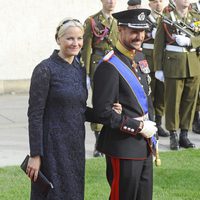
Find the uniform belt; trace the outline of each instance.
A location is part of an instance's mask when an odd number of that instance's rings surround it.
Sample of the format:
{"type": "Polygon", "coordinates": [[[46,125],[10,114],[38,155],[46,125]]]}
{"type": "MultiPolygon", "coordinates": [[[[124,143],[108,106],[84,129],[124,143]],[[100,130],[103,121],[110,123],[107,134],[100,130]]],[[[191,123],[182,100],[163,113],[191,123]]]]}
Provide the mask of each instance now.
{"type": "Polygon", "coordinates": [[[139,121],[145,121],[149,119],[148,114],[148,113],[144,115],[143,116],[134,118],[135,119],[139,121]]]}
{"type": "Polygon", "coordinates": [[[166,45],[166,49],[167,51],[178,52],[196,52],[196,49],[195,48],[189,49],[188,49],[184,47],[177,46],[173,45],[166,45]]]}
{"type": "Polygon", "coordinates": [[[154,49],[154,44],[147,43],[143,43],[143,46],[141,46],[145,49],[154,49]]]}

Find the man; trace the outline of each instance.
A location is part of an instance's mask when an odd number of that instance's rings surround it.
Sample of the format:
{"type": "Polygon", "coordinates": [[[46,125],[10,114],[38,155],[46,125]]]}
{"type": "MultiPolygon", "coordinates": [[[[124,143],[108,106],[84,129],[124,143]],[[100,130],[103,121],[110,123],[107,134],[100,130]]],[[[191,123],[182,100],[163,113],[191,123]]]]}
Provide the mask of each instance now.
{"type": "Polygon", "coordinates": [[[141,8],[141,0],[130,0],[126,3],[128,4],[128,9],[127,7],[128,10],[133,9],[141,8]]]}
{"type": "MultiPolygon", "coordinates": [[[[195,146],[188,138],[188,131],[191,127],[194,116],[198,92],[199,91],[200,59],[197,51],[200,44],[200,37],[198,36],[198,32],[192,31],[192,29],[183,27],[181,31],[175,25],[170,25],[161,21],[158,26],[157,32],[154,44],[154,60],[155,68],[159,71],[156,71],[155,76],[160,80],[164,80],[165,86],[165,98],[166,104],[165,111],[166,127],[170,134],[170,150],[178,150],[179,146],[185,148],[194,148],[195,146]],[[177,131],[180,127],[181,130],[179,140],[178,138],[177,131]],[[187,36],[185,31],[188,31],[187,36]]],[[[179,22],[182,20],[189,26],[196,23],[200,19],[198,14],[188,9],[190,4],[189,0],[175,0],[175,10],[173,10],[169,13],[165,13],[166,17],[173,22],[179,22]]]]}
{"type": "Polygon", "coordinates": [[[200,14],[200,0],[192,3],[191,4],[191,8],[199,14],[200,14]]]}
{"type": "Polygon", "coordinates": [[[164,137],[168,137],[169,133],[164,130],[161,125],[162,125],[162,117],[164,114],[164,83],[161,81],[155,78],[155,70],[153,61],[153,57],[154,41],[157,28],[157,24],[160,17],[153,11],[155,10],[160,13],[162,13],[163,7],[163,0],[149,0],[149,6],[151,9],[151,13],[148,18],[149,26],[150,24],[150,29],[146,32],[146,36],[145,40],[143,44],[143,52],[145,55],[147,59],[149,66],[151,73],[150,71],[151,81],[151,87],[152,91],[151,95],[153,103],[155,114],[155,120],[158,130],[158,135],[164,137]]]}
{"type": "Polygon", "coordinates": [[[192,131],[197,134],[200,134],[200,94],[198,94],[198,97],[196,107],[194,118],[192,126],[192,131]]]}
{"type": "MultiPolygon", "coordinates": [[[[117,40],[118,33],[116,20],[112,17],[112,12],[113,12],[116,5],[116,0],[101,0],[102,4],[102,10],[86,19],[84,26],[85,26],[85,30],[83,48],[81,55],[86,68],[87,74],[89,76],[92,86],[93,84],[93,76],[97,65],[102,58],[108,51],[112,50],[117,40]]],[[[91,124],[91,128],[95,135],[96,141],[97,141],[99,133],[103,125],[99,124],[93,124],[95,123],[91,124]]],[[[94,157],[97,157],[102,155],[96,150],[96,145],[95,143],[95,148],[93,153],[94,157]]]]}
{"type": "MultiPolygon", "coordinates": [[[[151,78],[149,74],[150,74],[150,71],[148,63],[146,58],[143,52],[142,53],[142,48],[138,50],[137,50],[135,55],[134,57],[134,61],[137,63],[145,63],[145,70],[141,71],[146,75],[147,84],[149,85],[148,100],[148,104],[149,118],[150,120],[154,121],[154,111],[153,104],[151,96],[151,78]]],[[[130,0],[127,2],[128,6],[128,10],[134,9],[141,8],[141,0],[130,0]]]]}
{"type": "Polygon", "coordinates": [[[110,199],[113,200],[152,200],[152,185],[153,187],[152,172],[151,137],[157,130],[155,122],[148,120],[148,102],[147,97],[149,89],[146,78],[142,72],[147,66],[143,63],[135,63],[134,58],[136,51],[140,49],[145,36],[145,31],[148,27],[146,21],[146,17],[151,11],[147,9],[133,9],[112,14],[118,20],[119,39],[114,50],[107,54],[97,68],[94,77],[93,104],[95,113],[103,125],[99,139],[97,149],[106,155],[107,175],[107,179],[111,188],[110,199]],[[111,106],[112,102],[119,102],[122,106],[122,114],[115,114],[112,110],[111,106]]]}
{"type": "MultiPolygon", "coordinates": [[[[192,127],[192,131],[195,133],[200,134],[200,93],[199,91],[197,102],[195,113],[193,122],[192,127]]],[[[191,3],[191,8],[196,12],[199,14],[200,14],[200,1],[195,2],[191,3]]],[[[198,21],[199,25],[200,25],[200,24],[198,21]]]]}

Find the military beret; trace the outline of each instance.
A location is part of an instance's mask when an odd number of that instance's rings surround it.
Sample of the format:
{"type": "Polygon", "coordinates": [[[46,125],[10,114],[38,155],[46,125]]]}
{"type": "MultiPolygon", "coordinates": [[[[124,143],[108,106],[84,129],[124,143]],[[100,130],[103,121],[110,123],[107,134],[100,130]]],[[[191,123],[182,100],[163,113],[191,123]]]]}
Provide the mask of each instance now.
{"type": "Polygon", "coordinates": [[[140,5],[141,5],[141,0],[129,0],[127,3],[129,6],[140,5]]]}
{"type": "Polygon", "coordinates": [[[122,11],[121,12],[113,13],[112,15],[117,21],[119,26],[128,26],[129,28],[138,29],[148,29],[149,27],[149,26],[146,20],[148,15],[149,15],[151,11],[149,9],[145,9],[137,8],[139,9],[134,9],[122,11]]]}

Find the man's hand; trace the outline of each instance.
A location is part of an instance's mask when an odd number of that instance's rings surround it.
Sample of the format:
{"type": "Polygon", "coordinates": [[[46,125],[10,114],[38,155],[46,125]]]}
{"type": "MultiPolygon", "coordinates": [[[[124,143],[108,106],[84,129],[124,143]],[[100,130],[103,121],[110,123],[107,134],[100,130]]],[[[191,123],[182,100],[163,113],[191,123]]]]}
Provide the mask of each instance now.
{"type": "Polygon", "coordinates": [[[156,34],[157,30],[158,29],[154,27],[151,33],[152,38],[155,39],[156,34]]]}
{"type": "Polygon", "coordinates": [[[191,39],[188,37],[181,35],[175,35],[174,38],[175,36],[176,43],[180,46],[184,47],[185,46],[191,46],[191,39]]]}
{"type": "Polygon", "coordinates": [[[91,81],[89,75],[87,75],[86,78],[86,84],[88,91],[90,89],[91,85],[91,81]]]}
{"type": "Polygon", "coordinates": [[[35,182],[37,180],[38,174],[40,167],[41,163],[41,159],[40,156],[36,156],[34,157],[30,157],[28,162],[26,172],[29,178],[35,182]]]}
{"type": "Polygon", "coordinates": [[[164,74],[162,70],[159,70],[155,72],[155,78],[161,81],[162,82],[164,82],[164,74]]]}
{"type": "Polygon", "coordinates": [[[148,120],[147,121],[143,121],[143,127],[141,131],[139,132],[146,138],[150,138],[155,134],[157,130],[156,123],[152,121],[148,120]]]}

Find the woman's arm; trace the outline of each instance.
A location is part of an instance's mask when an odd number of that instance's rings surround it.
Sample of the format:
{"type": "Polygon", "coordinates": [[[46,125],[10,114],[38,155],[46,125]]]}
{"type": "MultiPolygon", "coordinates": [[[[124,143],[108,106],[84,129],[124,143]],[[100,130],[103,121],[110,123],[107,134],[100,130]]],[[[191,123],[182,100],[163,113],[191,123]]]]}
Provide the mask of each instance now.
{"type": "MultiPolygon", "coordinates": [[[[95,116],[94,109],[89,107],[88,106],[85,113],[86,121],[94,123],[100,123],[100,120],[99,122],[97,116],[95,116]]],[[[114,103],[112,108],[117,114],[121,114],[122,112],[122,105],[119,103],[114,103]]]]}
{"type": "Polygon", "coordinates": [[[29,136],[30,152],[30,156],[27,167],[26,172],[30,179],[34,181],[36,181],[38,176],[38,174],[41,164],[41,156],[43,156],[43,117],[46,104],[47,96],[48,96],[50,77],[50,73],[48,68],[41,64],[40,64],[34,69],[31,80],[31,84],[29,94],[28,120],[29,122],[29,136]]]}
{"type": "Polygon", "coordinates": [[[30,155],[31,157],[38,156],[43,156],[43,117],[45,109],[47,97],[48,95],[49,89],[50,73],[48,67],[44,66],[43,62],[34,69],[31,79],[31,83],[29,93],[29,104],[28,109],[29,137],[30,151],[30,155]]]}

